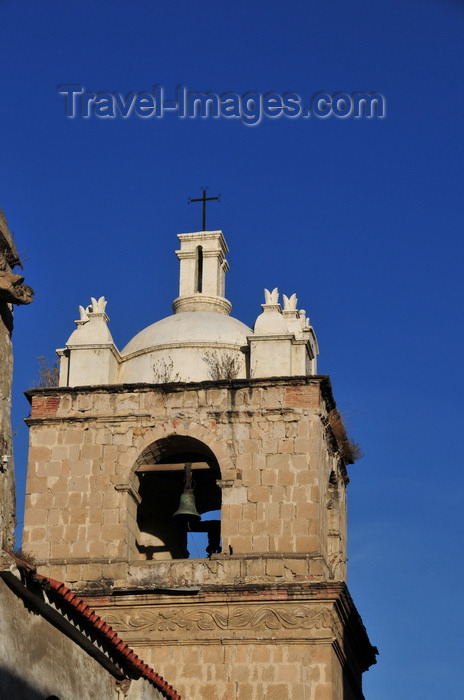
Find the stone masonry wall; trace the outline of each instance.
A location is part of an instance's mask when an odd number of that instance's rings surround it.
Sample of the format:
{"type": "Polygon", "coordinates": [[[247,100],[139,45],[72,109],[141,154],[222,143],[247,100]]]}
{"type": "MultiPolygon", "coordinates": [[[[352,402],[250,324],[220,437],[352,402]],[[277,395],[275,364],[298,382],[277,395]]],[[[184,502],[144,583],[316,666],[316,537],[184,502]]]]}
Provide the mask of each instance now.
{"type": "Polygon", "coordinates": [[[344,492],[346,476],[337,453],[331,448],[324,419],[332,403],[327,378],[224,382],[219,388],[211,383],[165,387],[134,386],[76,389],[37,390],[30,392],[32,403],[24,540],[24,548],[50,567],[47,573],[75,587],[85,587],[87,581],[106,581],[121,586],[130,577],[143,583],[166,569],[166,562],[139,562],[135,548],[138,484],[133,469],[137,459],[146,447],[171,435],[191,436],[209,447],[217,458],[221,470],[222,506],[222,554],[214,556],[208,567],[194,567],[191,560],[169,562],[171,577],[206,581],[211,576],[231,579],[262,580],[299,577],[314,580],[344,577],[345,531],[338,532],[339,546],[334,560],[333,546],[329,546],[329,484],[330,473],[336,475],[339,491],[344,492]],[[251,555],[245,565],[243,555],[251,555]]]}
{"type": "Polygon", "coordinates": [[[141,646],[138,650],[150,664],[157,663],[164,677],[176,679],[176,687],[182,698],[194,700],[338,700],[344,696],[334,694],[332,688],[332,678],[340,668],[339,662],[333,668],[331,644],[328,639],[324,644],[296,643],[244,643],[204,645],[194,644],[171,646],[141,646]]]}
{"type": "Polygon", "coordinates": [[[352,602],[343,607],[345,564],[345,489],[348,477],[327,417],[334,406],[327,377],[293,378],[158,386],[80,387],[31,391],[30,446],[23,547],[38,559],[41,571],[80,592],[136,651],[171,681],[186,700],[362,700],[361,673],[370,663],[361,647],[370,647],[360,620],[352,624],[352,602]],[[136,463],[148,448],[175,436],[197,440],[215,455],[220,469],[222,552],[208,559],[140,560],[134,543],[139,535],[136,515],[140,497],[136,463]]]}
{"type": "Polygon", "coordinates": [[[136,600],[129,594],[118,598],[117,603],[107,596],[89,599],[143,657],[156,664],[164,676],[172,679],[182,697],[191,700],[263,700],[362,700],[361,675],[374,658],[362,624],[351,606],[347,615],[339,601],[348,600],[343,584],[306,584],[299,586],[259,589],[246,587],[227,593],[205,588],[192,596],[172,596],[148,593],[136,600]]]}

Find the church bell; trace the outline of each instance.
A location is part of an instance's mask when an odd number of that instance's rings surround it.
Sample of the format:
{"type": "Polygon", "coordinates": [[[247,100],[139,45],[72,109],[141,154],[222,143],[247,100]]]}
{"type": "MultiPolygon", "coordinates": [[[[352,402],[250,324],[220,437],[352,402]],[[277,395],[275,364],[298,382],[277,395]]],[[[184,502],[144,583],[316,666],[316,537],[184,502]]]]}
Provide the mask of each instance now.
{"type": "Polygon", "coordinates": [[[195,503],[195,499],[192,482],[191,463],[186,463],[184,469],[184,489],[181,495],[178,509],[173,515],[173,517],[178,517],[182,516],[189,519],[194,518],[201,519],[201,515],[197,511],[195,503]]]}

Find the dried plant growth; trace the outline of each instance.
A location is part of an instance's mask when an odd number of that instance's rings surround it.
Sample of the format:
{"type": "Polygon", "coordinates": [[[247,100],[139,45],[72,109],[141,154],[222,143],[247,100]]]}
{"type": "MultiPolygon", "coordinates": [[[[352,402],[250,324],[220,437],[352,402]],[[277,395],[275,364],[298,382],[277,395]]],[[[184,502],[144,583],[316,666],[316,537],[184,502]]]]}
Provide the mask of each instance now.
{"type": "Polygon", "coordinates": [[[159,384],[168,383],[179,382],[181,381],[179,373],[174,374],[173,367],[173,362],[171,359],[167,360],[163,359],[161,360],[157,360],[153,365],[154,378],[154,382],[159,384]]]}
{"type": "Polygon", "coordinates": [[[39,368],[38,372],[39,376],[38,381],[34,383],[34,388],[44,388],[57,387],[59,384],[59,361],[55,360],[52,365],[44,356],[39,356],[37,359],[39,364],[39,368]]]}
{"type": "Polygon", "coordinates": [[[31,566],[31,567],[35,567],[37,563],[35,558],[33,554],[26,550],[21,547],[16,547],[12,553],[15,558],[31,566]]]}
{"type": "Polygon", "coordinates": [[[342,457],[347,464],[353,463],[362,458],[363,454],[360,445],[356,443],[350,438],[347,435],[342,417],[337,409],[333,409],[329,414],[328,418],[329,424],[338,446],[339,451],[342,457]]]}
{"type": "Polygon", "coordinates": [[[206,352],[202,359],[208,366],[208,371],[212,380],[216,381],[225,379],[230,380],[235,379],[239,374],[242,367],[242,363],[236,356],[231,353],[220,352],[216,350],[210,352],[206,352]]]}

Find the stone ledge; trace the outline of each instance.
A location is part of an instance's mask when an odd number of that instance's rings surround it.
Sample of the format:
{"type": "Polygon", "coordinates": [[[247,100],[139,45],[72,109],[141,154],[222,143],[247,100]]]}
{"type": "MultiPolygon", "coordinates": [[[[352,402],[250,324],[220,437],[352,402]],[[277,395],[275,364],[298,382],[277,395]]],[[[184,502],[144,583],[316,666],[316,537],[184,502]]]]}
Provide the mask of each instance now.
{"type": "Polygon", "coordinates": [[[164,393],[226,388],[237,389],[251,387],[296,386],[308,385],[312,383],[320,384],[323,393],[330,402],[334,403],[329,375],[312,375],[310,376],[295,376],[225,380],[184,383],[145,383],[77,386],[71,387],[51,387],[30,389],[24,393],[30,402],[33,396],[88,393],[116,393],[143,392],[159,390],[164,393]]]}

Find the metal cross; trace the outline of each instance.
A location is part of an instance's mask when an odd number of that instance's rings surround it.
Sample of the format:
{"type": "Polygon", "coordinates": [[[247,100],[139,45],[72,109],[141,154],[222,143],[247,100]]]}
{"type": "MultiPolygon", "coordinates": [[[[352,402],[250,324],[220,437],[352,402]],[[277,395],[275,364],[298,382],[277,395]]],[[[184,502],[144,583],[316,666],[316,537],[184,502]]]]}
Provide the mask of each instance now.
{"type": "Polygon", "coordinates": [[[194,202],[202,202],[202,230],[205,231],[206,229],[206,202],[214,200],[220,201],[221,194],[216,197],[206,197],[206,190],[209,188],[201,188],[203,193],[201,198],[197,198],[193,199],[189,196],[189,203],[194,202]]]}

